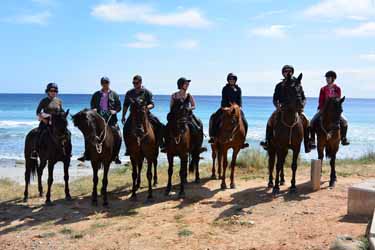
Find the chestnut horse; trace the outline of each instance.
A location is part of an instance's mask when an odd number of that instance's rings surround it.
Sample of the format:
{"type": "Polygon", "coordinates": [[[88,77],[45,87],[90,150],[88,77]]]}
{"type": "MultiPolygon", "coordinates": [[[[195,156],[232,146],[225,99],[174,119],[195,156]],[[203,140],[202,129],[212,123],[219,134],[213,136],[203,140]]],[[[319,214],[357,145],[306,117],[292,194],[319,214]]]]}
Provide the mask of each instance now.
{"type": "Polygon", "coordinates": [[[26,202],[28,198],[28,186],[30,182],[30,175],[35,176],[36,172],[38,176],[38,189],[40,198],[43,194],[42,177],[44,168],[45,168],[48,161],[48,190],[46,196],[46,204],[48,205],[52,204],[51,199],[51,188],[53,181],[53,172],[55,164],[59,161],[63,161],[64,167],[65,195],[66,200],[71,200],[69,188],[69,169],[71,158],[72,145],[71,144],[71,135],[68,129],[68,124],[67,117],[69,113],[69,109],[67,112],[59,112],[50,116],[50,124],[46,130],[41,133],[39,140],[39,155],[40,163],[38,166],[38,160],[30,158],[33,148],[33,140],[36,140],[39,133],[37,132],[38,128],[31,130],[26,137],[24,153],[25,159],[25,182],[24,201],[26,202]]]}
{"type": "Polygon", "coordinates": [[[189,126],[191,111],[186,103],[181,101],[175,101],[170,113],[168,115],[168,119],[166,141],[166,149],[169,166],[168,171],[168,184],[166,190],[166,195],[169,195],[172,188],[172,181],[174,157],[177,156],[180,158],[180,187],[179,198],[185,198],[184,184],[187,183],[187,174],[188,162],[189,164],[189,172],[192,173],[195,171],[195,181],[197,184],[200,180],[199,173],[199,168],[200,154],[206,149],[202,148],[203,140],[203,134],[202,130],[197,133],[191,133],[191,130],[189,126]]]}
{"type": "Polygon", "coordinates": [[[93,206],[98,204],[97,195],[98,173],[99,170],[103,165],[104,171],[102,182],[101,194],[103,197],[103,205],[108,206],[107,186],[108,184],[108,174],[111,162],[114,161],[118,154],[121,146],[121,139],[116,129],[109,126],[107,123],[96,111],[85,109],[72,116],[74,125],[83,133],[84,138],[87,143],[87,152],[91,161],[91,165],[93,170],[93,181],[92,202],[93,206]]]}
{"type": "Polygon", "coordinates": [[[316,121],[320,124],[314,124],[314,128],[317,132],[318,144],[317,143],[318,158],[323,161],[324,155],[324,149],[327,156],[330,160],[331,169],[329,186],[334,188],[336,180],[336,174],[335,167],[336,155],[339,149],[340,142],[341,138],[340,129],[340,118],[343,111],[342,105],[345,100],[345,97],[341,98],[329,98],[326,102],[319,119],[316,121]]]}
{"type": "Polygon", "coordinates": [[[297,91],[295,87],[296,84],[301,84],[302,74],[300,74],[298,78],[289,80],[290,82],[284,86],[284,92],[289,101],[281,108],[277,115],[277,120],[274,126],[274,135],[271,141],[268,151],[269,161],[269,180],[268,187],[273,187],[273,195],[279,194],[280,190],[279,185],[284,183],[284,175],[283,170],[286,157],[290,148],[293,152],[291,169],[292,167],[292,177],[290,190],[291,194],[297,192],[296,181],[297,164],[302,141],[304,137],[303,122],[298,113],[301,108],[302,104],[299,99],[297,91]],[[276,157],[277,155],[276,172],[275,185],[273,185],[273,170],[276,157]]]}
{"type": "MultiPolygon", "coordinates": [[[[219,177],[222,179],[221,188],[226,189],[227,187],[225,179],[226,179],[226,171],[228,164],[227,154],[229,149],[233,149],[232,155],[230,181],[231,179],[230,187],[235,189],[234,177],[234,173],[237,157],[245,142],[246,138],[246,134],[241,112],[241,108],[236,104],[231,104],[231,106],[222,108],[221,126],[218,130],[218,133],[215,139],[213,148],[216,148],[215,152],[217,152],[218,160],[219,177]],[[221,176],[220,175],[221,169],[223,165],[223,172],[221,176]]],[[[213,170],[213,176],[215,176],[214,169],[213,170]]]]}
{"type": "Polygon", "coordinates": [[[123,133],[126,146],[130,155],[130,159],[132,164],[132,180],[133,178],[132,194],[131,198],[136,201],[136,191],[140,188],[142,167],[145,157],[147,162],[148,195],[147,199],[152,200],[152,166],[154,166],[154,187],[157,183],[157,160],[159,152],[159,147],[152,124],[149,122],[147,105],[139,99],[135,100],[131,100],[130,121],[130,128],[124,127],[123,133]]]}

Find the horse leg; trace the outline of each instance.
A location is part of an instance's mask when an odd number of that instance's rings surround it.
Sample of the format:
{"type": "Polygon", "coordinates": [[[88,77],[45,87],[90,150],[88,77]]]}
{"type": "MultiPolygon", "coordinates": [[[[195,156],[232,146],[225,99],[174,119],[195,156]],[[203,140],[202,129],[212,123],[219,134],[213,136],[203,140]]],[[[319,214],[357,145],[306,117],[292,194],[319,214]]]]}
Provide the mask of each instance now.
{"type": "Polygon", "coordinates": [[[133,183],[132,188],[132,193],[131,198],[132,200],[136,200],[136,195],[137,187],[136,189],[137,175],[138,177],[137,170],[138,168],[136,159],[134,157],[130,157],[132,165],[132,179],[133,183]]]}
{"type": "Polygon", "coordinates": [[[48,188],[46,196],[46,203],[47,205],[51,205],[52,203],[50,198],[51,196],[51,189],[53,182],[53,173],[55,162],[51,161],[48,161],[48,188]]]}
{"type": "Polygon", "coordinates": [[[217,154],[218,158],[217,163],[218,161],[218,178],[221,179],[222,179],[222,166],[223,162],[222,160],[223,158],[221,149],[219,149],[217,154]]]}
{"type": "Polygon", "coordinates": [[[147,159],[147,165],[148,163],[147,170],[148,187],[148,195],[147,199],[150,200],[152,199],[152,160],[147,159]]]}
{"type": "Polygon", "coordinates": [[[330,178],[329,187],[333,188],[335,185],[336,180],[336,176],[335,165],[336,155],[332,156],[330,161],[331,171],[330,178]]]}
{"type": "Polygon", "coordinates": [[[216,152],[214,148],[212,148],[212,173],[211,177],[212,179],[216,179],[216,169],[215,171],[216,158],[217,154],[216,156],[216,152]]]}
{"type": "Polygon", "coordinates": [[[64,174],[65,190],[65,199],[68,201],[72,200],[70,193],[69,186],[69,170],[70,160],[68,160],[64,162],[64,174]]]}
{"type": "Polygon", "coordinates": [[[42,197],[43,195],[43,189],[42,178],[44,169],[47,164],[47,161],[45,160],[41,160],[40,165],[37,171],[38,179],[38,186],[39,196],[42,197]]]}
{"type": "Polygon", "coordinates": [[[30,165],[29,167],[28,161],[30,161],[28,158],[26,161],[25,178],[25,184],[24,197],[23,201],[26,202],[27,202],[28,198],[28,187],[30,182],[31,170],[30,165]]]}
{"type": "Polygon", "coordinates": [[[269,177],[268,188],[272,188],[274,186],[273,181],[273,174],[275,162],[276,154],[275,156],[275,151],[273,149],[269,149],[268,152],[268,157],[269,155],[268,161],[269,177]]]}
{"type": "Polygon", "coordinates": [[[98,173],[99,167],[101,163],[95,162],[94,164],[92,161],[93,177],[93,183],[92,200],[92,205],[96,206],[98,205],[97,194],[98,175],[98,173]]]}
{"type": "Polygon", "coordinates": [[[185,196],[184,186],[186,178],[187,178],[187,172],[188,158],[188,154],[187,154],[180,156],[181,158],[180,175],[180,189],[179,196],[180,198],[184,198],[185,196]]]}
{"type": "MultiPolygon", "coordinates": [[[[290,193],[295,193],[297,192],[296,181],[297,162],[298,160],[299,150],[297,149],[298,150],[293,150],[293,156],[291,168],[292,168],[292,178],[291,182],[290,193]]],[[[298,148],[300,148],[299,146],[298,148]]]]}
{"type": "Polygon", "coordinates": [[[157,187],[158,181],[157,170],[157,166],[158,162],[157,157],[153,162],[154,170],[154,174],[153,178],[154,178],[153,186],[156,187],[157,187]]]}
{"type": "Polygon", "coordinates": [[[193,153],[192,163],[194,164],[195,168],[195,183],[200,183],[200,179],[199,166],[199,152],[195,152],[197,153],[193,153]]]}
{"type": "Polygon", "coordinates": [[[227,154],[227,150],[222,150],[221,155],[222,153],[223,169],[222,178],[221,189],[226,189],[227,187],[225,179],[226,177],[226,171],[228,163],[227,154]]]}
{"type": "Polygon", "coordinates": [[[230,188],[234,189],[235,188],[234,175],[235,168],[236,162],[237,157],[240,149],[236,149],[238,148],[234,149],[233,150],[231,164],[231,170],[230,179],[231,183],[230,184],[230,188]]]}
{"type": "Polygon", "coordinates": [[[102,165],[104,165],[104,170],[102,182],[101,194],[103,197],[103,206],[108,206],[108,197],[107,193],[108,179],[108,174],[110,166],[110,162],[102,165]]]}
{"type": "Polygon", "coordinates": [[[139,190],[141,183],[141,177],[143,164],[144,158],[142,157],[141,156],[138,162],[138,174],[137,179],[136,190],[139,190]]]}
{"type": "Polygon", "coordinates": [[[280,186],[283,186],[285,183],[284,170],[284,166],[283,166],[280,171],[280,186]]]}
{"type": "Polygon", "coordinates": [[[273,194],[275,195],[279,194],[280,190],[279,184],[280,176],[281,168],[282,170],[285,160],[286,156],[288,151],[284,149],[285,150],[280,150],[280,148],[277,152],[277,157],[276,170],[275,185],[273,189],[273,194]]]}
{"type": "Polygon", "coordinates": [[[168,180],[167,189],[166,187],[165,195],[169,195],[170,192],[172,187],[172,183],[173,167],[173,158],[174,158],[173,156],[168,154],[168,180]]]}

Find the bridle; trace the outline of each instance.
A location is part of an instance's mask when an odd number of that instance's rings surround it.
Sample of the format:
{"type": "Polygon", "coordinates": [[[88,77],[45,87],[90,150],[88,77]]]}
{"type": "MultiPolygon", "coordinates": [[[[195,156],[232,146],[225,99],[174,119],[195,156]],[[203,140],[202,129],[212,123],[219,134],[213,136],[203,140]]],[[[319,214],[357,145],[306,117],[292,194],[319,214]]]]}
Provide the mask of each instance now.
{"type": "Polygon", "coordinates": [[[295,121],[290,125],[285,121],[284,116],[284,112],[286,111],[281,111],[281,120],[282,124],[288,128],[289,128],[289,132],[288,134],[289,140],[289,144],[287,145],[291,145],[292,141],[292,131],[295,126],[299,123],[300,119],[299,115],[298,114],[297,112],[295,116],[295,121]]]}
{"type": "Polygon", "coordinates": [[[106,139],[107,136],[108,124],[111,119],[113,115],[111,114],[106,122],[105,119],[99,115],[99,116],[102,120],[104,123],[104,128],[99,135],[100,136],[95,135],[96,142],[95,147],[98,154],[102,154],[103,148],[103,144],[106,139]]]}

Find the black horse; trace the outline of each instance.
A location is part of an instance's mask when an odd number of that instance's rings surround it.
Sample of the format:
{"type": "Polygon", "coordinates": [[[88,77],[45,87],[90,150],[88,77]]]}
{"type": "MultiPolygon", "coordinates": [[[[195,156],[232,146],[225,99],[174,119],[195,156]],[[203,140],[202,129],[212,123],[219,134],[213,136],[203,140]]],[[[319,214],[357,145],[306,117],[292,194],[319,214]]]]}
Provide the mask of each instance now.
{"type": "Polygon", "coordinates": [[[83,133],[87,146],[86,150],[91,162],[93,170],[93,184],[92,201],[93,205],[98,205],[97,196],[98,171],[103,165],[104,171],[101,193],[103,197],[103,205],[108,206],[107,188],[108,182],[108,174],[111,162],[114,161],[119,152],[121,145],[121,138],[115,128],[109,126],[107,123],[96,111],[85,109],[72,116],[74,125],[83,133]]]}
{"type": "Polygon", "coordinates": [[[50,125],[41,133],[38,132],[38,128],[31,130],[26,137],[24,151],[25,163],[25,182],[24,201],[26,202],[28,198],[28,186],[30,182],[31,173],[34,177],[37,172],[38,178],[38,185],[39,195],[43,196],[42,177],[44,169],[48,162],[48,190],[46,196],[46,204],[51,204],[51,188],[53,181],[53,172],[55,164],[60,161],[63,162],[64,166],[65,196],[67,200],[71,200],[69,188],[69,164],[70,166],[72,148],[71,141],[71,135],[68,129],[68,124],[67,117],[69,113],[69,109],[67,112],[59,112],[51,115],[50,120],[50,125]],[[34,149],[34,140],[39,140],[39,146],[38,153],[40,161],[39,165],[37,159],[31,159],[31,154],[34,149]],[[36,138],[40,133],[40,139],[36,138]]]}

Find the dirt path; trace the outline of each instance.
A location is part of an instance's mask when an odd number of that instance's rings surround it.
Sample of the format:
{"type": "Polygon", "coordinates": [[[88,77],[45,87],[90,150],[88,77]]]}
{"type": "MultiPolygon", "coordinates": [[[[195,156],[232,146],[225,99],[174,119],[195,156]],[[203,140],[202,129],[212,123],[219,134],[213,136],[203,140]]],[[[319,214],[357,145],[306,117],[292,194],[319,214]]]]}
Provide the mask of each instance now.
{"type": "Polygon", "coordinates": [[[308,184],[308,170],[298,176],[299,195],[288,195],[286,186],[282,188],[282,194],[275,199],[265,187],[266,181],[260,179],[244,181],[237,177],[237,189],[221,191],[219,181],[204,179],[201,184],[188,184],[186,200],[179,200],[175,193],[170,197],[164,197],[164,187],[155,190],[155,203],[144,203],[147,191],[142,189],[137,203],[128,200],[128,189],[112,192],[110,199],[111,205],[109,209],[91,207],[89,197],[80,197],[71,202],[59,200],[51,207],[44,207],[42,199],[33,199],[26,204],[15,201],[0,203],[0,249],[205,249],[248,249],[289,249],[327,249],[337,235],[350,235],[358,237],[365,233],[367,220],[363,218],[346,217],[347,189],[351,184],[362,181],[365,177],[339,177],[339,182],[334,190],[327,189],[328,184],[324,182],[322,191],[311,193],[308,184]]]}

